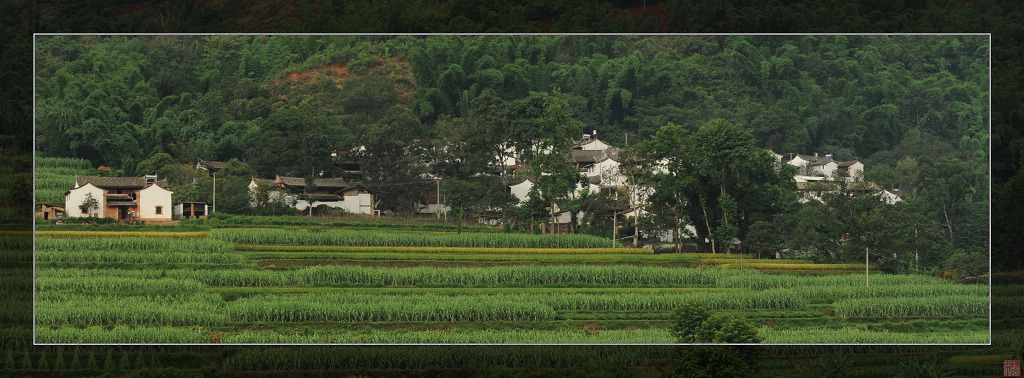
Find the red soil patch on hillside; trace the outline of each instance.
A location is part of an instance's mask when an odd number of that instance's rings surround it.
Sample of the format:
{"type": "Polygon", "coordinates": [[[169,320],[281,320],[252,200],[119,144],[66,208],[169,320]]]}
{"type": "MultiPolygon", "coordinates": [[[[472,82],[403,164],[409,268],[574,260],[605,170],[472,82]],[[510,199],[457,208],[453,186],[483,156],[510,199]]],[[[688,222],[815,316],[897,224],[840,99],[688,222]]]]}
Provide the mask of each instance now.
{"type": "MultiPolygon", "coordinates": [[[[265,85],[272,90],[280,89],[285,85],[293,89],[305,85],[316,83],[325,79],[333,81],[338,88],[343,88],[344,82],[358,76],[351,73],[348,67],[335,63],[305,71],[288,73],[282,77],[268,81],[265,85]]],[[[407,104],[412,100],[415,92],[415,79],[410,64],[402,57],[393,57],[382,61],[380,64],[370,69],[367,75],[382,76],[393,79],[400,78],[407,79],[412,85],[396,82],[395,87],[400,103],[407,104]]]]}
{"type": "Polygon", "coordinates": [[[289,81],[307,81],[312,77],[318,74],[326,74],[326,76],[333,76],[332,73],[342,76],[351,76],[347,68],[333,63],[325,67],[317,68],[311,71],[299,72],[294,72],[287,75],[285,79],[289,81]]]}

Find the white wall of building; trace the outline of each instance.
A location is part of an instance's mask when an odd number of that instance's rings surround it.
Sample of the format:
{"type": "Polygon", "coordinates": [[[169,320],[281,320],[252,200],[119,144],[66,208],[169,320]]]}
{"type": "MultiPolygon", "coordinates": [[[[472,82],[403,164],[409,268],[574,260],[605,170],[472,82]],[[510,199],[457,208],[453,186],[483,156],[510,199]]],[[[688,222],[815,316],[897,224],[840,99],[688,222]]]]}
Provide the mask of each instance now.
{"type": "Polygon", "coordinates": [[[171,198],[172,192],[157,185],[151,185],[144,189],[140,190],[137,200],[139,212],[137,217],[142,220],[171,220],[173,215],[171,198]],[[156,213],[157,205],[163,208],[161,214],[156,213]]]}
{"type": "MultiPolygon", "coordinates": [[[[336,208],[345,208],[345,201],[312,201],[313,208],[323,205],[336,208]]],[[[295,206],[296,209],[302,211],[307,211],[310,205],[310,201],[300,199],[296,201],[295,206]]]]}
{"type": "Polygon", "coordinates": [[[854,179],[863,177],[864,168],[864,164],[859,161],[849,166],[849,177],[854,178],[854,179]]]}
{"type": "Polygon", "coordinates": [[[417,213],[422,214],[437,214],[440,208],[441,215],[451,210],[448,205],[439,205],[435,203],[429,204],[418,204],[417,206],[418,210],[417,213]]]}
{"type": "Polygon", "coordinates": [[[607,149],[607,148],[611,146],[597,139],[595,139],[590,142],[586,144],[581,146],[581,150],[588,151],[603,151],[607,149]]]}
{"type": "Polygon", "coordinates": [[[97,217],[102,217],[103,211],[105,207],[104,191],[96,187],[90,183],[71,190],[66,196],[65,205],[65,216],[70,217],[87,217],[91,215],[97,217]],[[90,213],[83,214],[80,208],[88,193],[91,193],[93,198],[97,200],[97,208],[89,209],[90,213]]]}
{"type": "Polygon", "coordinates": [[[802,168],[802,167],[806,167],[809,163],[809,161],[801,158],[798,154],[797,156],[787,162],[787,164],[802,168]]]}
{"type": "Polygon", "coordinates": [[[825,177],[832,177],[838,168],[838,164],[834,161],[829,162],[821,165],[815,165],[809,169],[809,173],[825,177]]]}
{"type": "Polygon", "coordinates": [[[518,198],[520,203],[527,201],[529,197],[529,192],[534,184],[530,180],[525,180],[517,185],[510,186],[511,194],[518,198]]]}
{"type": "MultiPolygon", "coordinates": [[[[362,193],[352,196],[344,196],[342,201],[311,201],[314,208],[322,205],[336,208],[340,208],[351,214],[373,214],[372,199],[372,195],[368,193],[362,193]]],[[[299,199],[295,201],[295,208],[300,211],[309,211],[310,201],[299,199]]]]}

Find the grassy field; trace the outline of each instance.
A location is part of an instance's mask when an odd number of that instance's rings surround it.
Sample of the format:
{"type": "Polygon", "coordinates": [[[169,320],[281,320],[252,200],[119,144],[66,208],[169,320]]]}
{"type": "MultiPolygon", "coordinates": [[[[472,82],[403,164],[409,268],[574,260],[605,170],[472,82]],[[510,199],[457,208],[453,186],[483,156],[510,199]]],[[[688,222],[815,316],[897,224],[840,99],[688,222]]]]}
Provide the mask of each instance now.
{"type": "MultiPolygon", "coordinates": [[[[871,287],[864,287],[863,265],[764,260],[721,254],[656,254],[644,249],[608,248],[608,240],[589,236],[504,234],[486,231],[455,234],[447,226],[421,222],[399,223],[318,222],[297,216],[229,223],[223,219],[183,228],[84,230],[49,227],[36,235],[37,343],[484,343],[617,344],[674,342],[668,330],[671,310],[686,299],[699,298],[715,311],[745,316],[757,325],[766,343],[988,343],[988,286],[958,284],[929,276],[871,274],[871,287]],[[280,229],[265,226],[273,221],[288,225],[280,229]]],[[[1018,308],[1013,304],[1000,302],[999,307],[1018,308]]]]}

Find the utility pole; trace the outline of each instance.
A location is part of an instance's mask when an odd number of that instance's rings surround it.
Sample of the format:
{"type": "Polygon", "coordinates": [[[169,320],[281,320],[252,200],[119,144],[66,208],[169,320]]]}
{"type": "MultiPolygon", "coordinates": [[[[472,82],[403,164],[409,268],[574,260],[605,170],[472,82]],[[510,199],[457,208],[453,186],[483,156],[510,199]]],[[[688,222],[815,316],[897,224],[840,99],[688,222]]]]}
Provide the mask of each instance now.
{"type": "Polygon", "coordinates": [[[211,212],[215,213],[216,211],[216,171],[213,171],[213,211],[211,212]]]}
{"type": "Polygon", "coordinates": [[[440,183],[440,175],[435,173],[435,178],[437,189],[437,196],[436,200],[437,204],[437,208],[436,212],[437,214],[437,218],[440,219],[441,210],[441,206],[440,201],[441,197],[439,185],[440,183]]]}
{"type": "Polygon", "coordinates": [[[918,229],[919,228],[915,227],[915,270],[919,270],[919,263],[918,244],[918,229]]]}
{"type": "Polygon", "coordinates": [[[865,249],[865,271],[866,287],[869,287],[869,249],[867,246],[865,249]]]}
{"type": "MultiPolygon", "coordinates": [[[[612,248],[616,248],[617,228],[617,213],[613,206],[612,212],[613,218],[613,229],[612,248]]],[[[615,194],[615,203],[617,203],[618,193],[618,191],[616,187],[615,194]]]]}

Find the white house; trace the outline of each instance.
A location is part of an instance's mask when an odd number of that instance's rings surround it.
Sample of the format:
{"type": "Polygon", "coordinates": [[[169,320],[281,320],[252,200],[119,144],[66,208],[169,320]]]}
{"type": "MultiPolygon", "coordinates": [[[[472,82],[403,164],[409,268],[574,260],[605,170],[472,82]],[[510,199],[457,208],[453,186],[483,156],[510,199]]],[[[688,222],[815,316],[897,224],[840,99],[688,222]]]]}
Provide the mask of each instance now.
{"type": "Polygon", "coordinates": [[[898,202],[900,202],[903,200],[899,196],[884,189],[879,195],[883,201],[890,205],[893,205],[898,202]]]}
{"type": "Polygon", "coordinates": [[[322,178],[314,179],[313,183],[316,188],[312,193],[306,193],[306,178],[297,177],[276,176],[275,180],[259,179],[253,178],[250,183],[250,206],[259,206],[259,202],[265,198],[267,202],[276,202],[283,201],[287,204],[293,205],[298,211],[305,211],[312,207],[325,206],[343,209],[348,213],[374,215],[373,195],[359,184],[351,184],[340,178],[322,178]]]}
{"type": "Polygon", "coordinates": [[[592,136],[584,135],[583,139],[577,143],[577,147],[581,150],[586,151],[604,151],[612,146],[592,136]]]}
{"type": "Polygon", "coordinates": [[[850,181],[862,179],[864,170],[864,164],[856,160],[851,161],[837,162],[837,169],[841,170],[845,170],[846,175],[850,181]]]}
{"type": "Polygon", "coordinates": [[[75,187],[65,192],[65,217],[108,217],[121,220],[160,221],[172,221],[172,193],[168,188],[166,180],[158,180],[156,174],[140,177],[104,177],[76,176],[75,187]],[[96,199],[96,206],[82,212],[82,206],[88,197],[96,199]]]}

